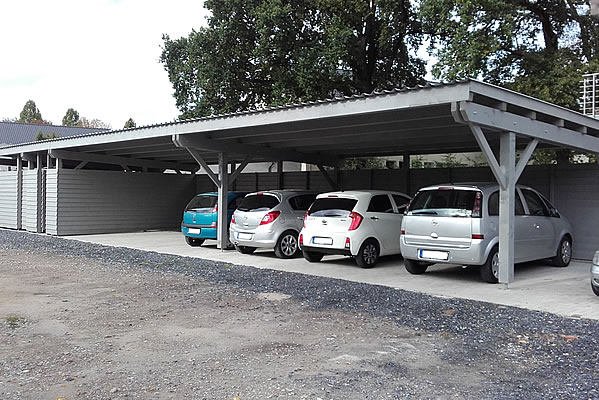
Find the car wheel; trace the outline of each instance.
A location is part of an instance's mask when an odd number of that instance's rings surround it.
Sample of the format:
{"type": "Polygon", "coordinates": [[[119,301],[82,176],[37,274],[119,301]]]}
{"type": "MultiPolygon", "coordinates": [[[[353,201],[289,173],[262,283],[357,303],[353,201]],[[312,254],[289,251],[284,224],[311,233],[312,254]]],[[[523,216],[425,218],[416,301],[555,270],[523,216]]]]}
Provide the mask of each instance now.
{"type": "Polygon", "coordinates": [[[254,247],[244,246],[240,246],[236,245],[234,246],[237,251],[243,254],[251,254],[257,249],[254,247]]]}
{"type": "Polygon", "coordinates": [[[556,256],[552,258],[552,264],[559,267],[564,267],[568,266],[571,260],[572,254],[572,241],[568,236],[564,236],[561,240],[558,247],[556,256]]]}
{"type": "Polygon", "coordinates": [[[279,258],[286,259],[294,257],[298,252],[298,233],[294,231],[286,231],[280,236],[275,246],[275,255],[279,258]]]}
{"type": "Polygon", "coordinates": [[[497,245],[491,250],[485,263],[480,268],[480,275],[482,280],[489,283],[498,283],[499,265],[499,253],[497,245]]]}
{"type": "Polygon", "coordinates": [[[356,257],[355,257],[357,265],[363,268],[371,268],[375,266],[379,258],[380,250],[379,245],[377,241],[373,239],[368,239],[362,244],[356,257]]]}
{"type": "Polygon", "coordinates": [[[312,262],[317,262],[321,261],[324,255],[323,253],[314,252],[308,251],[303,250],[303,256],[307,261],[312,262]]]}
{"type": "Polygon", "coordinates": [[[591,287],[595,295],[599,296],[599,287],[594,285],[594,284],[591,283],[591,287]]]}
{"type": "Polygon", "coordinates": [[[419,274],[423,274],[427,269],[430,264],[425,262],[415,260],[407,259],[404,258],[404,266],[407,271],[411,274],[417,275],[419,274]]]}
{"type": "Polygon", "coordinates": [[[185,235],[185,240],[188,245],[194,247],[198,247],[202,245],[205,239],[197,238],[186,236],[185,235]]]}

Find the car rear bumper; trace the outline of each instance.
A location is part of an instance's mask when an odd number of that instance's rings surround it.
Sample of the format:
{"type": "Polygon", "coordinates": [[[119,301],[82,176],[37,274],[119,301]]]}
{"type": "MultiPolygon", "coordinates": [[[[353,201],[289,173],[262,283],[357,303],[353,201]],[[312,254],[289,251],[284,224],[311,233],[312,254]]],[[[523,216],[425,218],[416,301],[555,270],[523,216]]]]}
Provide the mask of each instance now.
{"type": "Polygon", "coordinates": [[[599,287],[599,265],[593,264],[592,263],[591,272],[591,282],[594,286],[599,287]]]}
{"type": "Polygon", "coordinates": [[[229,231],[229,238],[230,242],[236,245],[260,248],[274,248],[276,244],[278,237],[278,232],[273,230],[263,231],[259,229],[251,230],[239,230],[232,228],[229,231]],[[247,239],[239,238],[237,234],[242,234],[251,235],[251,239],[247,239]]]}
{"type": "Polygon", "coordinates": [[[419,260],[434,263],[440,263],[466,265],[483,265],[486,261],[486,248],[488,245],[486,241],[478,241],[473,240],[469,248],[455,248],[439,246],[433,246],[406,244],[403,235],[400,241],[401,253],[404,258],[415,260],[419,260]],[[443,253],[447,253],[447,260],[426,258],[421,257],[420,250],[426,250],[443,253]]]}
{"type": "Polygon", "coordinates": [[[342,233],[321,231],[307,228],[305,228],[299,233],[304,236],[302,237],[303,245],[300,246],[301,248],[308,247],[313,251],[325,254],[335,254],[356,255],[361,244],[361,238],[357,235],[355,231],[342,233]],[[330,244],[324,244],[314,243],[318,240],[331,240],[330,244]],[[349,237],[350,241],[350,248],[346,247],[346,241],[349,237]]]}
{"type": "Polygon", "coordinates": [[[337,255],[352,256],[352,255],[349,249],[326,248],[320,247],[302,245],[301,247],[300,245],[301,250],[306,251],[317,253],[320,253],[330,255],[337,255]]]}
{"type": "Polygon", "coordinates": [[[185,237],[186,236],[197,238],[210,239],[217,239],[217,229],[214,227],[198,225],[186,224],[182,224],[181,231],[185,237]],[[190,233],[189,231],[190,227],[192,229],[201,229],[200,233],[190,233]]]}

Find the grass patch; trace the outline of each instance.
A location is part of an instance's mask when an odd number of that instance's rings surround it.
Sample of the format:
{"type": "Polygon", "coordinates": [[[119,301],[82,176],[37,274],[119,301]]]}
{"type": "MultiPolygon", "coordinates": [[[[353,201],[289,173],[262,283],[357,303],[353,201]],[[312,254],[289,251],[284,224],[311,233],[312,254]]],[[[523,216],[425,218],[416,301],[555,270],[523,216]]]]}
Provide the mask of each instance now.
{"type": "Polygon", "coordinates": [[[5,318],[8,325],[10,329],[15,329],[22,325],[25,321],[25,318],[20,316],[14,315],[10,315],[5,318]]]}

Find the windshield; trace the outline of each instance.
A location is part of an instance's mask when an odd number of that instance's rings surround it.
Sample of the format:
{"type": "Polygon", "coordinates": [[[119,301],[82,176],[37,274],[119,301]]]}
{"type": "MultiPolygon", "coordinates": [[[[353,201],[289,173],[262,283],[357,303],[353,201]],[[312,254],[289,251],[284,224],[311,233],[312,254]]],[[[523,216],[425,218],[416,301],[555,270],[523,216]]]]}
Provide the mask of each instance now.
{"type": "Polygon", "coordinates": [[[193,198],[188,204],[185,211],[198,212],[205,212],[209,209],[212,210],[217,203],[218,198],[215,196],[198,195],[193,198]]]}
{"type": "Polygon", "coordinates": [[[357,202],[355,199],[339,198],[320,198],[315,200],[310,209],[308,215],[319,217],[347,217],[353,209],[357,202]]]}
{"type": "Polygon", "coordinates": [[[472,212],[475,204],[476,194],[481,192],[473,190],[445,190],[428,190],[417,193],[409,208],[408,215],[429,215],[451,217],[468,217],[472,216],[472,212]]]}
{"type": "Polygon", "coordinates": [[[259,194],[249,195],[245,197],[237,209],[241,211],[247,212],[266,211],[276,206],[280,203],[276,196],[271,195],[259,194]]]}

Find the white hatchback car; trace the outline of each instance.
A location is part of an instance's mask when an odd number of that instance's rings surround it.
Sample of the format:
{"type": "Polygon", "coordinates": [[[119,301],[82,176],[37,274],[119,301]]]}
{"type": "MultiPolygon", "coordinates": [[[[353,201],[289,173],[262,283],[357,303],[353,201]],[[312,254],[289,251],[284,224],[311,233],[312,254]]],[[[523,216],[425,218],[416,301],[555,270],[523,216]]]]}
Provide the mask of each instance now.
{"type": "Polygon", "coordinates": [[[380,256],[400,253],[400,236],[403,213],[411,198],[403,193],[383,191],[341,191],[319,194],[306,214],[304,221],[304,227],[300,232],[299,243],[305,259],[311,262],[319,262],[325,254],[336,254],[354,257],[358,265],[364,268],[374,267],[380,256]]]}

